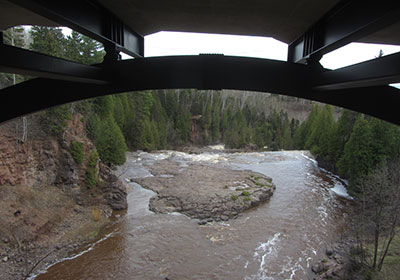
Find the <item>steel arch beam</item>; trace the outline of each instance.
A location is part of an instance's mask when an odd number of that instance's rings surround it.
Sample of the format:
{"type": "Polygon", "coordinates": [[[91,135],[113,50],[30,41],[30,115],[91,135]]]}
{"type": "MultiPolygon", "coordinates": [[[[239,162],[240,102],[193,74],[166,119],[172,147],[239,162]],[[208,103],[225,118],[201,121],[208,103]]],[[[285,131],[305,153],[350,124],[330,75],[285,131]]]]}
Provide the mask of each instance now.
{"type": "Polygon", "coordinates": [[[306,63],[308,58],[316,57],[318,61],[323,55],[373,33],[399,21],[400,1],[390,1],[384,0],[379,2],[368,0],[342,0],[332,9],[296,40],[289,45],[288,50],[288,61],[299,63],[306,63]]]}
{"type": "Polygon", "coordinates": [[[215,55],[201,55],[198,56],[160,57],[119,61],[109,65],[109,84],[101,85],[46,79],[35,79],[0,91],[0,96],[2,100],[2,107],[0,111],[0,122],[57,105],[103,95],[132,91],[154,89],[173,89],[186,88],[209,89],[232,89],[275,93],[308,99],[343,107],[380,118],[400,125],[400,118],[398,118],[398,106],[400,102],[400,90],[387,86],[380,86],[322,91],[314,89],[313,78],[316,73],[309,66],[273,60],[215,55]]]}

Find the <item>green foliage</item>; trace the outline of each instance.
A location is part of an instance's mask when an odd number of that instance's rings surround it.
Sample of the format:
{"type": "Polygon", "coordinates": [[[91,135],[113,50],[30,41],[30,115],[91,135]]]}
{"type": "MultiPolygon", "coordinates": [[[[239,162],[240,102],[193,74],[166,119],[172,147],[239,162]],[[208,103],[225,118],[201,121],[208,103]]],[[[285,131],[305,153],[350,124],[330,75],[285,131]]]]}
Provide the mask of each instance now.
{"type": "Polygon", "coordinates": [[[333,118],[332,108],[328,105],[321,109],[316,105],[314,105],[310,114],[306,120],[299,126],[294,133],[294,147],[298,149],[310,149],[313,154],[320,160],[332,167],[333,171],[337,172],[342,176],[350,180],[350,192],[354,192],[353,187],[358,179],[368,174],[375,167],[389,159],[400,156],[400,129],[396,126],[383,121],[370,117],[364,117],[358,113],[344,110],[337,122],[333,118]]]}
{"type": "Polygon", "coordinates": [[[58,57],[63,58],[67,58],[66,51],[67,41],[63,34],[61,29],[52,27],[33,26],[31,29],[31,35],[32,41],[30,45],[30,49],[41,53],[58,57]]]}
{"type": "Polygon", "coordinates": [[[67,59],[85,64],[94,64],[101,63],[105,54],[102,45],[98,42],[90,38],[75,31],[71,31],[73,32],[66,39],[66,46],[65,55],[67,59]]]}
{"type": "Polygon", "coordinates": [[[235,201],[239,198],[238,197],[236,194],[231,194],[233,195],[231,197],[233,201],[235,201]]]}
{"type": "Polygon", "coordinates": [[[221,136],[220,129],[220,111],[221,105],[220,96],[219,92],[218,92],[214,94],[213,99],[213,104],[211,110],[212,117],[211,124],[211,129],[212,141],[215,143],[219,141],[221,136]]]}
{"type": "Polygon", "coordinates": [[[247,191],[242,191],[241,195],[244,196],[248,196],[251,194],[247,191]]]}
{"type": "Polygon", "coordinates": [[[249,142],[247,137],[249,136],[248,131],[246,120],[241,110],[238,110],[234,116],[225,134],[224,141],[227,146],[231,148],[243,148],[249,142]]]}
{"type": "Polygon", "coordinates": [[[92,140],[96,140],[100,132],[101,121],[99,116],[97,114],[91,113],[93,114],[90,114],[86,122],[86,127],[88,134],[88,135],[92,140]]]}
{"type": "Polygon", "coordinates": [[[336,124],[334,120],[331,106],[325,105],[323,109],[316,112],[314,121],[310,124],[310,134],[305,143],[305,148],[311,150],[313,154],[326,160],[329,160],[331,156],[329,146],[330,146],[330,142],[335,132],[336,124]]]}
{"type": "Polygon", "coordinates": [[[337,124],[331,139],[329,149],[330,156],[330,160],[335,164],[343,154],[344,150],[344,146],[349,139],[354,125],[358,118],[359,114],[355,112],[347,110],[344,110],[341,116],[338,120],[337,124]]]}
{"type": "Polygon", "coordinates": [[[41,53],[58,57],[82,63],[87,64],[92,64],[101,63],[105,54],[102,45],[96,41],[75,31],[72,31],[71,35],[66,38],[59,27],[51,27],[33,26],[31,29],[31,35],[32,41],[30,45],[30,49],[41,53]]]}
{"type": "Polygon", "coordinates": [[[74,141],[71,142],[70,152],[74,160],[78,165],[82,163],[84,159],[84,146],[82,142],[74,141]]]}
{"type": "Polygon", "coordinates": [[[25,46],[24,29],[21,27],[15,27],[7,29],[3,33],[3,40],[5,44],[10,45],[17,47],[22,48],[25,46]]]}
{"type": "Polygon", "coordinates": [[[101,96],[94,99],[94,110],[97,115],[102,119],[109,118],[107,117],[113,116],[114,110],[114,99],[112,95],[109,95],[105,96],[101,96]]]}
{"type": "Polygon", "coordinates": [[[70,110],[70,106],[69,104],[65,104],[59,106],[50,108],[45,111],[41,114],[42,116],[42,122],[45,126],[47,128],[53,133],[57,134],[61,132],[65,129],[67,125],[66,121],[71,120],[72,116],[70,110]]]}
{"type": "Polygon", "coordinates": [[[125,157],[125,153],[127,150],[127,148],[124,137],[120,129],[115,121],[112,116],[109,116],[100,123],[99,128],[99,132],[95,140],[96,147],[98,151],[100,159],[106,164],[113,164],[120,165],[124,163],[126,159],[125,157]]]}
{"type": "Polygon", "coordinates": [[[99,158],[98,154],[96,150],[94,150],[90,153],[86,167],[86,175],[85,173],[86,179],[86,185],[88,189],[90,189],[94,187],[98,182],[97,175],[97,163],[99,159],[99,158]]]}
{"type": "Polygon", "coordinates": [[[317,105],[313,105],[312,110],[308,117],[299,127],[296,131],[294,135],[295,148],[300,149],[305,149],[308,138],[311,134],[313,129],[315,126],[314,122],[315,122],[319,113],[319,108],[317,105]]]}
{"type": "Polygon", "coordinates": [[[349,141],[345,144],[343,156],[339,160],[337,164],[339,172],[342,175],[349,178],[351,184],[354,184],[356,179],[366,175],[372,170],[374,162],[373,145],[373,140],[374,142],[372,131],[370,125],[367,120],[360,116],[356,122],[353,128],[349,141]]]}

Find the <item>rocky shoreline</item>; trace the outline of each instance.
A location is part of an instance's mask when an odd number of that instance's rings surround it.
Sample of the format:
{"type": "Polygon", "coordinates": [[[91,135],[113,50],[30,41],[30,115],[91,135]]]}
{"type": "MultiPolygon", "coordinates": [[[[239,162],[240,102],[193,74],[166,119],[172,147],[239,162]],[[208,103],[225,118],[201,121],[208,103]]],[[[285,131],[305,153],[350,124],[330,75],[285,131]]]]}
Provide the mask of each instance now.
{"type": "Polygon", "coordinates": [[[311,267],[312,272],[315,274],[314,280],[333,279],[360,279],[355,275],[353,275],[353,263],[350,256],[350,251],[354,244],[354,240],[347,238],[343,240],[334,244],[330,247],[325,250],[325,256],[311,267]]]}
{"type": "Polygon", "coordinates": [[[136,178],[131,180],[150,190],[154,191],[158,194],[150,200],[150,210],[156,213],[165,213],[178,212],[195,219],[199,219],[200,224],[213,221],[225,221],[234,218],[242,212],[250,208],[255,207],[266,201],[272,196],[275,189],[272,179],[262,174],[250,171],[242,171],[234,170],[228,167],[217,167],[201,163],[188,163],[183,167],[177,162],[169,159],[165,159],[155,162],[154,164],[146,166],[153,176],[144,178],[136,178]]]}

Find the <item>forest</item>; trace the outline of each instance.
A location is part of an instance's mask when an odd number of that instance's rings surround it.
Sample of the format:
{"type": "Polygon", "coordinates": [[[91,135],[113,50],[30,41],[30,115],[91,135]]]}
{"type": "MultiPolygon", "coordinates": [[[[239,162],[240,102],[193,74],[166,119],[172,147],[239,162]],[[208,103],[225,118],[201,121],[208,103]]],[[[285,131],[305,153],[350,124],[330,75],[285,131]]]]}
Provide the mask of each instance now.
{"type": "Polygon", "coordinates": [[[357,192],[356,186],[357,180],[372,172],[376,167],[385,162],[398,158],[400,154],[400,130],[398,126],[389,123],[375,118],[351,111],[345,109],[337,121],[334,119],[331,106],[327,105],[322,108],[314,105],[308,117],[297,129],[294,136],[295,148],[310,150],[317,159],[319,164],[349,180],[349,188],[350,192],[357,192]]]}

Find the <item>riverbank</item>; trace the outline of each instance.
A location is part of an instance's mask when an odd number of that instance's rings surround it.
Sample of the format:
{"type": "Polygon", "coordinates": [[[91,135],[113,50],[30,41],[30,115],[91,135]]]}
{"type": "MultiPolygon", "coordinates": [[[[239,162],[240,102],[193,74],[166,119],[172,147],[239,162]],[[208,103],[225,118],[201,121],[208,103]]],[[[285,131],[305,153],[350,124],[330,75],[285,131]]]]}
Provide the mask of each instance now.
{"type": "Polygon", "coordinates": [[[0,251],[1,258],[0,263],[0,274],[2,279],[24,279],[32,272],[68,255],[69,252],[74,250],[84,243],[96,237],[102,227],[110,222],[110,218],[112,211],[108,205],[99,205],[90,207],[76,204],[74,200],[57,187],[50,187],[2,186],[0,190],[0,208],[2,212],[0,219],[1,230],[0,251]]]}
{"type": "Polygon", "coordinates": [[[0,279],[25,279],[30,273],[66,256],[82,244],[93,239],[104,225],[109,224],[113,210],[126,209],[127,205],[125,188],[110,168],[91,155],[96,155],[95,147],[86,134],[86,129],[80,115],[76,114],[65,123],[66,126],[62,135],[48,132],[41,125],[38,119],[30,118],[29,131],[29,138],[25,141],[18,140],[16,130],[17,121],[8,123],[0,127],[0,279]],[[87,182],[91,178],[91,185],[87,182]]]}

